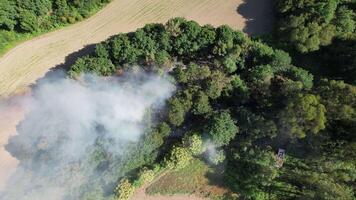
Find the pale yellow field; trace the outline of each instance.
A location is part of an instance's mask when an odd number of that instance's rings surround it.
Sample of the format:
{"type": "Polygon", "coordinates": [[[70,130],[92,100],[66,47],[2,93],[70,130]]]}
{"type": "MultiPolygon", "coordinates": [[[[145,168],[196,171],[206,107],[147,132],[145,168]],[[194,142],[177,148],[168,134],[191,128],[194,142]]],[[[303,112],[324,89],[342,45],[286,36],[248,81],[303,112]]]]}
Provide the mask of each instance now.
{"type": "MultiPolygon", "coordinates": [[[[49,33],[25,42],[17,46],[0,58],[0,99],[22,92],[26,91],[28,87],[38,79],[42,77],[52,68],[64,62],[67,55],[79,50],[87,45],[100,42],[117,33],[133,31],[147,23],[160,22],[164,23],[169,19],[177,16],[195,20],[201,24],[211,24],[215,26],[227,24],[236,29],[243,30],[246,24],[250,23],[252,19],[245,19],[255,15],[262,20],[246,31],[249,33],[253,33],[255,29],[259,31],[269,27],[263,22],[269,22],[269,16],[264,16],[264,8],[269,5],[270,0],[115,0],[98,13],[84,21],[54,32],[49,33]],[[238,9],[242,4],[246,4],[244,11],[248,17],[239,14],[238,9]]],[[[15,126],[22,117],[24,112],[16,106],[0,110],[0,190],[5,178],[18,162],[2,148],[7,142],[9,136],[16,133],[15,126]]]]}

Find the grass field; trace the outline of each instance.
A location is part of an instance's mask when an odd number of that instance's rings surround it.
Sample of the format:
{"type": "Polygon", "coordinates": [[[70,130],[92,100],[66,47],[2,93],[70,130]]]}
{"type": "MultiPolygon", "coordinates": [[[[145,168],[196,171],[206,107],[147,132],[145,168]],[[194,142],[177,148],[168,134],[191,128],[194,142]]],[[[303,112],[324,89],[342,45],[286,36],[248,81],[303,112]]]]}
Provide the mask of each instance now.
{"type": "Polygon", "coordinates": [[[218,171],[210,167],[205,163],[197,158],[189,165],[181,170],[168,172],[157,180],[147,187],[146,192],[149,195],[168,195],[191,194],[198,194],[199,196],[206,197],[214,199],[220,199],[224,194],[230,192],[222,186],[222,177],[218,171]]]}

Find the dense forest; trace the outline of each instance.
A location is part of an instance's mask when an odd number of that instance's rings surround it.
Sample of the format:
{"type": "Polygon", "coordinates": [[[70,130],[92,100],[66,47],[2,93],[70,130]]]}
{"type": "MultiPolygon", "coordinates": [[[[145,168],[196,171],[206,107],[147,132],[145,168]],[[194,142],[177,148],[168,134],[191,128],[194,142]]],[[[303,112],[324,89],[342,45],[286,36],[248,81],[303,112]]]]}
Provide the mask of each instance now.
{"type": "Polygon", "coordinates": [[[355,38],[356,18],[355,14],[356,2],[352,0],[276,0],[277,7],[276,5],[278,24],[278,35],[282,43],[286,45],[291,45],[298,51],[303,53],[318,50],[321,46],[325,46],[331,44],[333,39],[337,38],[350,39],[355,38]]]}
{"type": "Polygon", "coordinates": [[[356,68],[355,64],[356,40],[356,2],[351,0],[287,0],[276,0],[276,16],[277,20],[275,38],[270,43],[285,49],[294,57],[293,63],[303,67],[315,74],[333,79],[342,80],[346,82],[355,84],[356,68]]]}
{"type": "Polygon", "coordinates": [[[0,51],[7,46],[10,42],[15,41],[27,34],[33,33],[44,32],[63,25],[73,23],[89,16],[92,14],[104,5],[110,2],[110,0],[0,0],[0,51]]]}
{"type": "MultiPolygon", "coordinates": [[[[101,180],[94,180],[82,187],[91,192],[83,192],[82,199],[93,199],[112,198],[127,199],[139,185],[151,180],[159,171],[180,169],[188,165],[194,159],[205,159],[204,155],[211,144],[217,152],[209,163],[214,167],[223,167],[224,182],[229,189],[238,196],[226,196],[227,199],[354,199],[356,171],[355,154],[356,87],[341,80],[331,80],[313,75],[306,70],[292,64],[292,60],[288,53],[247,37],[241,32],[233,30],[227,26],[214,27],[207,25],[201,26],[195,22],[176,17],[165,24],[149,24],[137,31],[125,34],[119,34],[97,45],[94,53],[78,59],[68,72],[69,77],[76,78],[82,73],[92,73],[104,76],[121,75],[139,70],[162,76],[168,74],[177,87],[175,94],[168,100],[166,108],[156,116],[151,127],[138,143],[131,145],[124,159],[113,160],[101,140],[93,149],[97,170],[90,173],[102,173],[101,180]],[[282,167],[276,167],[276,154],[280,148],[286,150],[286,157],[282,167]],[[111,193],[104,189],[112,185],[111,193]]],[[[37,159],[38,155],[34,152],[33,157],[37,159]]]]}
{"type": "MultiPolygon", "coordinates": [[[[92,173],[99,173],[101,178],[93,180],[76,189],[83,199],[128,199],[137,187],[152,180],[156,175],[165,170],[177,170],[185,167],[198,158],[215,168],[223,168],[223,178],[225,185],[234,195],[228,194],[220,199],[249,199],[253,200],[282,199],[336,199],[351,200],[356,198],[356,88],[355,83],[356,69],[355,16],[356,2],[352,0],[277,0],[276,8],[279,21],[276,26],[276,40],[271,40],[277,45],[268,45],[260,39],[256,40],[226,26],[214,27],[179,18],[170,19],[166,24],[149,24],[131,33],[120,33],[97,45],[94,52],[78,59],[68,72],[69,77],[76,79],[83,73],[92,73],[102,76],[121,76],[139,71],[160,76],[168,76],[177,88],[173,96],[166,102],[166,106],[152,117],[151,125],[139,142],[130,144],[123,159],[115,159],[107,149],[111,141],[99,140],[88,153],[97,167],[92,173]],[[276,156],[280,148],[286,151],[283,166],[278,166],[276,156]],[[207,161],[206,152],[213,147],[216,154],[207,161]]],[[[0,13],[14,13],[5,18],[0,14],[0,24],[3,29],[19,31],[33,31],[50,28],[53,22],[66,23],[78,20],[91,10],[92,6],[100,5],[107,1],[84,1],[43,1],[32,6],[22,1],[0,3],[0,13]]],[[[43,149],[32,152],[32,159],[40,162],[43,149]]],[[[21,151],[11,153],[21,161],[21,151]]],[[[70,195],[65,199],[76,199],[70,195]]]]}

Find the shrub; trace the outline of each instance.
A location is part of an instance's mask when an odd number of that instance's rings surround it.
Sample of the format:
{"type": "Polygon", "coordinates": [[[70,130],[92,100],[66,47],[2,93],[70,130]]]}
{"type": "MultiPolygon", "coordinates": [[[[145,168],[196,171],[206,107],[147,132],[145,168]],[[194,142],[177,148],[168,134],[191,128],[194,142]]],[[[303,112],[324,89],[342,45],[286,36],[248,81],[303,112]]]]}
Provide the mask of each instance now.
{"type": "Polygon", "coordinates": [[[154,179],[155,175],[155,172],[154,171],[147,168],[143,168],[140,172],[138,176],[137,185],[138,187],[142,185],[150,182],[154,179]]]}
{"type": "Polygon", "coordinates": [[[116,189],[116,194],[118,198],[118,200],[128,200],[133,194],[135,189],[133,185],[126,179],[122,179],[116,189]]]}
{"type": "Polygon", "coordinates": [[[168,158],[165,163],[167,168],[170,169],[181,169],[187,166],[191,161],[193,157],[188,149],[183,147],[177,147],[177,146],[173,148],[168,158]]]}
{"type": "Polygon", "coordinates": [[[185,147],[189,149],[192,155],[198,155],[202,153],[203,149],[203,142],[201,136],[194,134],[195,135],[187,136],[184,138],[183,139],[183,143],[185,147]]]}

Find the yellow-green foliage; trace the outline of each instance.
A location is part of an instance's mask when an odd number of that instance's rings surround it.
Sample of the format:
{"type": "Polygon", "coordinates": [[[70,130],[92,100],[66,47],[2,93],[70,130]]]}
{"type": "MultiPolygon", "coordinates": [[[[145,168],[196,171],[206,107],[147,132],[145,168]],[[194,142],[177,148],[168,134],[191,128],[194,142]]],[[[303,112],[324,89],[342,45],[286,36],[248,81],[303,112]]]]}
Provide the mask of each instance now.
{"type": "Polygon", "coordinates": [[[124,180],[123,178],[117,187],[116,190],[116,194],[118,198],[118,200],[127,200],[133,195],[135,188],[126,178],[124,180]]]}
{"type": "Polygon", "coordinates": [[[166,167],[169,169],[181,169],[188,165],[191,161],[193,157],[192,156],[190,152],[187,148],[175,146],[172,150],[169,157],[166,161],[166,167]]]}
{"type": "Polygon", "coordinates": [[[202,153],[203,149],[203,142],[201,136],[200,136],[196,134],[189,136],[184,138],[183,141],[184,146],[188,148],[192,154],[193,155],[198,155],[202,153]]]}
{"type": "Polygon", "coordinates": [[[138,187],[146,183],[150,183],[154,178],[155,176],[155,172],[152,170],[145,168],[143,168],[140,172],[138,176],[138,180],[137,181],[138,187]]]}

